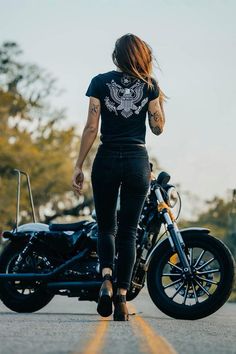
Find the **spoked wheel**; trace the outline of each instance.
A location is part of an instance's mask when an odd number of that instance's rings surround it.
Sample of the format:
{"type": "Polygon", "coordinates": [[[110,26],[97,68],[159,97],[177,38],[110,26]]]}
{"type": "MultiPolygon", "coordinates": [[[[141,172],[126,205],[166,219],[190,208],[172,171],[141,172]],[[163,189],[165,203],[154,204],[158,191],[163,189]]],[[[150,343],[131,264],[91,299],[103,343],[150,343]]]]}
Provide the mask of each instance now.
{"type": "MultiPolygon", "coordinates": [[[[18,281],[14,280],[10,281],[5,280],[0,282],[0,297],[4,304],[10,309],[17,312],[33,312],[42,308],[48,304],[54,296],[45,290],[38,281],[33,282],[31,281],[18,281]]],[[[9,244],[2,253],[0,259],[0,273],[14,273],[15,262],[19,254],[23,249],[22,245],[9,244]]],[[[35,252],[28,256],[21,272],[28,273],[40,273],[49,271],[50,263],[46,256],[39,253],[35,252]]]]}
{"type": "Polygon", "coordinates": [[[164,241],[156,250],[150,263],[147,276],[147,283],[149,292],[152,299],[156,306],[163,312],[172,317],[182,319],[196,319],[205,317],[213,313],[217,310],[227,301],[232,289],[234,274],[234,260],[228,248],[219,240],[209,235],[182,235],[186,246],[186,253],[193,272],[192,277],[186,277],[183,271],[182,266],[177,253],[173,253],[168,240],[164,241]]]}

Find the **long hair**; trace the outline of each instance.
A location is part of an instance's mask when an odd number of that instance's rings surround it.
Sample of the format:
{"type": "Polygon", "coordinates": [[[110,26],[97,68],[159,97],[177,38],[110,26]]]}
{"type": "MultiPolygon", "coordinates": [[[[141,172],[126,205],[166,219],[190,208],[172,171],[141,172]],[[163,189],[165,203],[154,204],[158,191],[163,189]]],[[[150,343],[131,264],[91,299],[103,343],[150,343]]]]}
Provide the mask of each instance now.
{"type": "Polygon", "coordinates": [[[152,78],[156,81],[159,89],[160,95],[160,101],[166,100],[167,96],[163,93],[159,86],[158,81],[152,77],[153,73],[153,58],[152,48],[144,41],[134,34],[128,33],[117,39],[115,43],[115,47],[112,53],[112,57],[113,63],[123,71],[131,75],[139,78],[147,83],[149,89],[153,88],[152,78]]]}

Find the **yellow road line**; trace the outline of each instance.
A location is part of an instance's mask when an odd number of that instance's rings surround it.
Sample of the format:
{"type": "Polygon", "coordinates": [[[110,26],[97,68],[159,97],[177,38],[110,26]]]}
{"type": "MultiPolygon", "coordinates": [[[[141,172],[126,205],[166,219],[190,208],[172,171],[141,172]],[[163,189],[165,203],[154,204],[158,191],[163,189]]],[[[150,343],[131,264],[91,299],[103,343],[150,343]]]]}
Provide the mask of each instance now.
{"type": "MultiPolygon", "coordinates": [[[[159,335],[142,317],[136,314],[134,317],[130,318],[130,321],[133,327],[134,331],[137,336],[137,342],[139,339],[140,349],[142,353],[155,354],[178,354],[175,350],[171,345],[164,337],[159,335]],[[138,330],[138,335],[136,334],[138,330]]],[[[111,316],[106,319],[107,320],[101,319],[95,329],[93,336],[91,337],[82,351],[77,351],[72,354],[99,354],[101,353],[105,343],[105,334],[106,334],[111,316]]],[[[128,303],[129,313],[133,312],[137,312],[135,308],[132,304],[128,303]]]]}
{"type": "MultiPolygon", "coordinates": [[[[83,350],[78,352],[74,352],[74,354],[79,354],[77,353],[86,354],[97,354],[102,352],[102,349],[104,345],[104,340],[107,329],[108,328],[109,320],[103,320],[105,319],[101,320],[100,320],[98,325],[96,326],[95,331],[93,335],[89,341],[87,342],[86,346],[83,350]]],[[[110,319],[110,317],[107,318],[110,319]]]]}
{"type": "MultiPolygon", "coordinates": [[[[139,334],[142,334],[138,336],[138,338],[143,341],[140,341],[140,348],[143,353],[158,354],[178,354],[175,350],[167,340],[162,336],[158,335],[156,331],[154,331],[152,327],[140,316],[136,314],[134,317],[134,321],[131,321],[133,326],[135,330],[139,329],[139,334]]],[[[131,310],[131,311],[136,312],[136,310],[134,306],[130,304],[128,304],[128,305],[131,310]]]]}

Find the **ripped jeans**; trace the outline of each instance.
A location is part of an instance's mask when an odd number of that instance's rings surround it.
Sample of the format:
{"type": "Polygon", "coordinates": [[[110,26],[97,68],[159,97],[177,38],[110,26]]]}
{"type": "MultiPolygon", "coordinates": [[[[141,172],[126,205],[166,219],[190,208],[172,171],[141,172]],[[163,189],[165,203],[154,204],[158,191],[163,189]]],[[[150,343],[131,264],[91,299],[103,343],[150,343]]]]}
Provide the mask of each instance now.
{"type": "Polygon", "coordinates": [[[117,267],[117,288],[130,289],[133,268],[136,258],[136,236],[138,223],[145,200],[149,189],[151,178],[151,171],[149,162],[149,158],[146,146],[141,146],[128,144],[118,145],[100,144],[93,162],[91,173],[91,178],[96,215],[98,228],[98,239],[97,248],[101,270],[106,267],[111,268],[114,272],[114,262],[116,247],[118,252],[117,267]],[[116,211],[119,189],[120,187],[120,206],[118,228],[117,225],[117,216],[116,211]],[[115,244],[115,236],[118,238],[115,244]]]}

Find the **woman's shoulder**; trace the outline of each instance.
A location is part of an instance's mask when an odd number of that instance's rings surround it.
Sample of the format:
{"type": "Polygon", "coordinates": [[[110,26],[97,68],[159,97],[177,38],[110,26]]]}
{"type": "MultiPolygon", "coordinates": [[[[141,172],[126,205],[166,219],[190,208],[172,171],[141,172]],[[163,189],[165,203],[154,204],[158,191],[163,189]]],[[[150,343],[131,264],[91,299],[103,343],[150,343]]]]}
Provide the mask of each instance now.
{"type": "Polygon", "coordinates": [[[124,73],[113,70],[109,70],[109,71],[97,73],[97,74],[93,76],[91,80],[94,84],[99,86],[102,87],[106,86],[107,83],[110,83],[114,81],[120,83],[123,75],[122,74],[124,73]]]}
{"type": "Polygon", "coordinates": [[[85,94],[87,95],[85,96],[93,96],[99,98],[102,93],[105,86],[107,82],[114,78],[113,75],[113,71],[111,70],[112,71],[101,72],[94,75],[91,78],[89,86],[85,94]]]}
{"type": "Polygon", "coordinates": [[[110,77],[110,76],[115,74],[113,73],[117,71],[114,70],[109,70],[111,71],[102,72],[98,73],[91,78],[98,79],[100,79],[110,77]]]}

